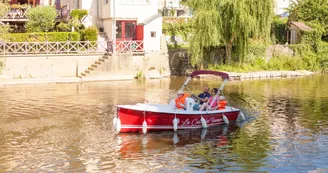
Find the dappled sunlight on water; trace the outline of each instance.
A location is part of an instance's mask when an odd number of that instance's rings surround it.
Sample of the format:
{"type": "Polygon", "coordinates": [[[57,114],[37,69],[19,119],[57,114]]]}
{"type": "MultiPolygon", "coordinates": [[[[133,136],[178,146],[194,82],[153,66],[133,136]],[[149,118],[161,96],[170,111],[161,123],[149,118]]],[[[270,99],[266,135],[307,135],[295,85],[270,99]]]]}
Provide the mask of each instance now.
{"type": "MultiPolygon", "coordinates": [[[[208,171],[213,172],[300,172],[317,171],[328,172],[328,88],[328,75],[316,75],[302,78],[248,81],[231,81],[223,90],[231,105],[242,109],[247,118],[247,122],[219,126],[206,129],[153,132],[146,135],[134,133],[126,133],[115,135],[112,126],[112,121],[114,113],[114,105],[118,104],[153,103],[167,103],[181,86],[186,78],[174,77],[170,79],[139,81],[117,81],[76,84],[52,84],[5,86],[0,86],[0,172],[204,172],[208,171]]],[[[194,79],[188,88],[196,93],[200,92],[203,86],[218,87],[217,81],[194,79]]]]}

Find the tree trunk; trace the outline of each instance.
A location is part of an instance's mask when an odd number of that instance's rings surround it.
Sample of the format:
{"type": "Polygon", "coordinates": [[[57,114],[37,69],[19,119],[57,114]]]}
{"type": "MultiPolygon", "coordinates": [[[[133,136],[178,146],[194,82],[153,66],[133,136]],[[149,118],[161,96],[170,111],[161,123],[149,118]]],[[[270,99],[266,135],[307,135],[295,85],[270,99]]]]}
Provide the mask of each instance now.
{"type": "Polygon", "coordinates": [[[225,55],[224,64],[230,64],[231,56],[232,44],[229,42],[230,43],[226,44],[225,49],[225,55]]]}
{"type": "Polygon", "coordinates": [[[225,51],[226,55],[224,60],[224,64],[228,64],[229,65],[231,60],[231,56],[233,41],[235,36],[236,35],[232,34],[232,37],[226,45],[225,47],[226,49],[225,51]]]}

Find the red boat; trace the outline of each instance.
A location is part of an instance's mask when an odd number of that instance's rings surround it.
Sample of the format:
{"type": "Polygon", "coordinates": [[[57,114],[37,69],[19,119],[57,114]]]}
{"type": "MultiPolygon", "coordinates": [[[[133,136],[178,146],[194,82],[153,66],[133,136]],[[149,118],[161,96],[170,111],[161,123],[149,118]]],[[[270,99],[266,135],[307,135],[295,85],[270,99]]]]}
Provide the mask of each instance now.
{"type": "MultiPolygon", "coordinates": [[[[158,130],[171,130],[186,129],[205,128],[225,123],[226,125],[231,121],[236,121],[237,119],[244,120],[246,119],[239,109],[232,107],[228,104],[223,110],[218,110],[194,111],[193,108],[195,103],[194,99],[187,97],[186,102],[187,105],[185,109],[177,109],[175,105],[175,99],[172,99],[169,104],[141,104],[139,103],[135,105],[117,105],[117,114],[114,118],[113,125],[117,132],[140,132],[147,133],[147,131],[158,130]]],[[[201,75],[214,75],[222,77],[223,82],[219,90],[212,100],[216,100],[225,85],[229,79],[229,75],[223,72],[202,70],[192,72],[179,91],[183,91],[187,86],[188,83],[193,77],[201,75]]]]}

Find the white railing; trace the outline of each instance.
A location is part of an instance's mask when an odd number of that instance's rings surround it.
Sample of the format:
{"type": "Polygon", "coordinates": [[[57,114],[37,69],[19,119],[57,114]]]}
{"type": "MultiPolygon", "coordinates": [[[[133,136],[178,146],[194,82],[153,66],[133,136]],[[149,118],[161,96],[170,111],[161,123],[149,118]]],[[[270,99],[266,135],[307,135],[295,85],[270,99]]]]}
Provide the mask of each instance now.
{"type": "MultiPolygon", "coordinates": [[[[40,54],[83,54],[106,53],[113,53],[113,46],[112,41],[69,41],[65,42],[0,42],[0,55],[19,55],[40,54]]],[[[130,41],[116,41],[116,53],[144,53],[143,43],[144,44],[142,40],[134,40],[130,41]]]]}
{"type": "Polygon", "coordinates": [[[130,40],[126,41],[116,41],[116,52],[119,53],[136,53],[140,52],[140,53],[144,52],[144,44],[143,40],[130,40]]]}
{"type": "Polygon", "coordinates": [[[82,54],[103,53],[107,53],[111,52],[110,47],[111,42],[103,41],[69,41],[65,42],[0,42],[0,55],[16,55],[39,54],[82,54]]]}

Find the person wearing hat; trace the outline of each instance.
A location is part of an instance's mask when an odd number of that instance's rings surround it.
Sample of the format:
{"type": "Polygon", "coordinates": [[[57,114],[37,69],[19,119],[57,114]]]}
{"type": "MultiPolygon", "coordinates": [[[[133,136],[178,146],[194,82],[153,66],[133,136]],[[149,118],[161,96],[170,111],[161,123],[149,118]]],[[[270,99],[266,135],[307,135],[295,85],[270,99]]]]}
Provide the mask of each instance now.
{"type": "Polygon", "coordinates": [[[175,104],[177,109],[182,109],[186,110],[186,105],[185,101],[187,96],[188,98],[188,94],[185,93],[181,90],[180,89],[177,93],[177,96],[175,100],[175,104]]]}

